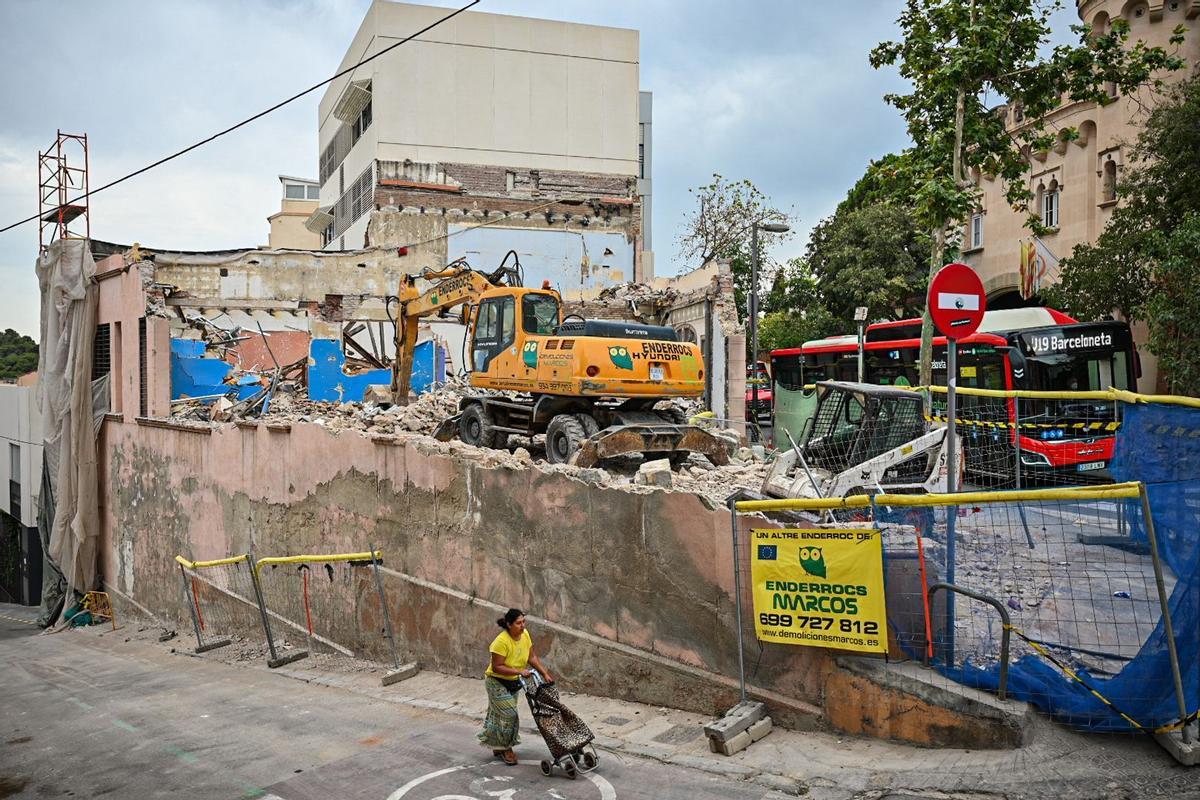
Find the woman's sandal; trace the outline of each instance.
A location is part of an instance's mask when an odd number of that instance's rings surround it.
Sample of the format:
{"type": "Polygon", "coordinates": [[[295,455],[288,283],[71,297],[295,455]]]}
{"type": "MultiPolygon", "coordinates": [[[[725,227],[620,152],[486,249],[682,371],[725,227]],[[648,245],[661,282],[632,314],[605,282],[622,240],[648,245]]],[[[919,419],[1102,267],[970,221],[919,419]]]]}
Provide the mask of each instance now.
{"type": "Polygon", "coordinates": [[[512,766],[518,764],[518,760],[514,752],[511,749],[503,752],[502,757],[506,765],[512,766]]]}

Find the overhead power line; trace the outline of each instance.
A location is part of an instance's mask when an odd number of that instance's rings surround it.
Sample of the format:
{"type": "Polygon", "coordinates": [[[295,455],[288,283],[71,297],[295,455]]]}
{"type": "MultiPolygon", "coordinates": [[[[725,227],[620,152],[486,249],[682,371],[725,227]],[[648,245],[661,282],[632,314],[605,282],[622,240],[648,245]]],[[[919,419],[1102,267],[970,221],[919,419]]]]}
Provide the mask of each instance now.
{"type": "MultiPolygon", "coordinates": [[[[64,205],[71,205],[155,168],[186,154],[269,114],[322,87],[421,35],[427,32],[478,4],[482,0],[473,1],[363,60],[332,76],[254,115],[187,147],[77,197],[64,205]]],[[[0,233],[10,230],[38,219],[40,214],[34,215],[0,228],[0,233]]]]}

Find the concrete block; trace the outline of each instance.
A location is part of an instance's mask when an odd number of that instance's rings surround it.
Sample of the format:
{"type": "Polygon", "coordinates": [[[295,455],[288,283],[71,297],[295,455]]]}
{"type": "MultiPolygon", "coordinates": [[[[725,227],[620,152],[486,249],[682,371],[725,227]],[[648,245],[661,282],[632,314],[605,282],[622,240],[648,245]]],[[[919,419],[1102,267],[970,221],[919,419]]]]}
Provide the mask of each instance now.
{"type": "Polygon", "coordinates": [[[413,677],[419,673],[419,666],[415,661],[402,665],[396,669],[388,672],[383,677],[381,682],[383,686],[388,686],[413,677]]]}
{"type": "Polygon", "coordinates": [[[722,742],[716,738],[711,736],[706,738],[711,752],[716,753],[721,753],[722,742]]]}
{"type": "Polygon", "coordinates": [[[746,731],[742,731],[724,742],[721,746],[720,752],[726,756],[731,756],[747,748],[752,742],[750,734],[746,731]]]}
{"type": "Polygon", "coordinates": [[[645,462],[640,466],[634,481],[638,485],[658,486],[664,488],[671,488],[673,484],[673,478],[669,459],[658,459],[645,462]]]}
{"type": "Polygon", "coordinates": [[[371,402],[384,407],[392,406],[393,398],[390,386],[378,385],[371,385],[365,389],[363,403],[371,402]]]}
{"type": "Polygon", "coordinates": [[[285,665],[305,658],[309,655],[308,651],[300,650],[291,653],[282,655],[275,659],[268,659],[268,668],[275,669],[285,665]]]}
{"type": "Polygon", "coordinates": [[[704,725],[705,734],[723,743],[739,733],[743,732],[756,722],[766,717],[766,709],[765,704],[755,701],[745,701],[737,704],[727,711],[724,717],[704,725]]]}
{"type": "Polygon", "coordinates": [[[755,444],[757,445],[752,445],[750,449],[753,455],[757,460],[764,461],[766,460],[766,451],[763,445],[755,444]]]}
{"type": "Polygon", "coordinates": [[[757,742],[766,736],[772,729],[773,725],[771,717],[766,717],[751,725],[747,730],[753,742],[757,742]]]}
{"type": "Polygon", "coordinates": [[[1200,764],[1200,743],[1194,741],[1184,743],[1180,732],[1176,731],[1171,733],[1155,734],[1154,738],[1178,763],[1184,766],[1195,766],[1200,764]]]}

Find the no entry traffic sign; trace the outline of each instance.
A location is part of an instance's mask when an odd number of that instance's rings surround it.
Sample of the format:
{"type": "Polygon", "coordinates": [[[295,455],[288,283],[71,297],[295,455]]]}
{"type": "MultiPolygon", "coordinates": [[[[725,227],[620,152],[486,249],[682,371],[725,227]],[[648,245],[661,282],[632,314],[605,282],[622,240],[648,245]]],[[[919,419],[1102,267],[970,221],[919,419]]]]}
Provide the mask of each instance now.
{"type": "Polygon", "coordinates": [[[930,283],[927,301],[932,320],[941,333],[951,339],[963,338],[976,332],[982,320],[986,307],[986,299],[982,282],[974,270],[965,264],[952,263],[939,270],[930,283]]]}

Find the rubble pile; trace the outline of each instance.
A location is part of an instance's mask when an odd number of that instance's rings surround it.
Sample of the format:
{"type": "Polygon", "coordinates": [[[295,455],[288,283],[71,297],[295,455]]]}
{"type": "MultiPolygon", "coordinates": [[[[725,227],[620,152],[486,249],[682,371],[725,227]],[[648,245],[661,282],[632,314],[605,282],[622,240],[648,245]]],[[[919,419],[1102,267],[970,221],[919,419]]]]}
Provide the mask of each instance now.
{"type": "Polygon", "coordinates": [[[760,492],[770,463],[751,454],[749,458],[743,458],[751,452],[743,448],[732,456],[728,465],[720,467],[713,466],[708,460],[700,456],[692,456],[674,472],[672,477],[674,489],[702,496],[723,506],[729,496],[740,490],[760,492]]]}
{"type": "Polygon", "coordinates": [[[357,430],[370,434],[389,435],[405,432],[431,434],[443,420],[458,413],[460,400],[467,386],[463,379],[452,379],[434,391],[423,394],[409,404],[386,407],[371,402],[359,403],[344,403],[313,401],[296,394],[281,394],[272,399],[267,411],[260,419],[266,424],[286,424],[304,422],[322,425],[332,430],[357,430]]]}
{"type": "MultiPolygon", "coordinates": [[[[609,460],[599,468],[583,469],[567,465],[549,465],[545,460],[543,437],[509,436],[509,450],[480,449],[456,440],[444,444],[427,440],[444,420],[457,414],[462,396],[472,390],[465,378],[454,378],[435,390],[421,395],[407,405],[387,406],[368,401],[345,403],[314,401],[304,396],[303,387],[287,385],[272,394],[263,414],[256,416],[240,413],[239,405],[226,400],[207,404],[191,403],[174,408],[173,423],[195,425],[241,419],[255,419],[266,425],[318,424],[332,431],[355,431],[372,436],[419,437],[420,441],[453,455],[465,456],[488,466],[501,466],[518,469],[532,467],[543,471],[562,472],[598,485],[632,488],[643,491],[656,487],[700,495],[715,505],[723,505],[729,496],[740,489],[760,491],[768,468],[768,456],[762,448],[743,448],[736,432],[717,429],[710,432],[725,440],[731,454],[730,464],[718,468],[701,455],[691,455],[675,466],[665,459],[649,462],[636,455],[609,460]]],[[[687,419],[701,411],[699,401],[684,399],[661,400],[657,408],[678,408],[687,419]]]]}
{"type": "Polygon", "coordinates": [[[600,292],[597,299],[602,302],[632,303],[639,306],[648,305],[657,308],[664,308],[670,306],[678,296],[678,292],[671,288],[656,288],[643,283],[626,283],[606,288],[600,292]]]}

